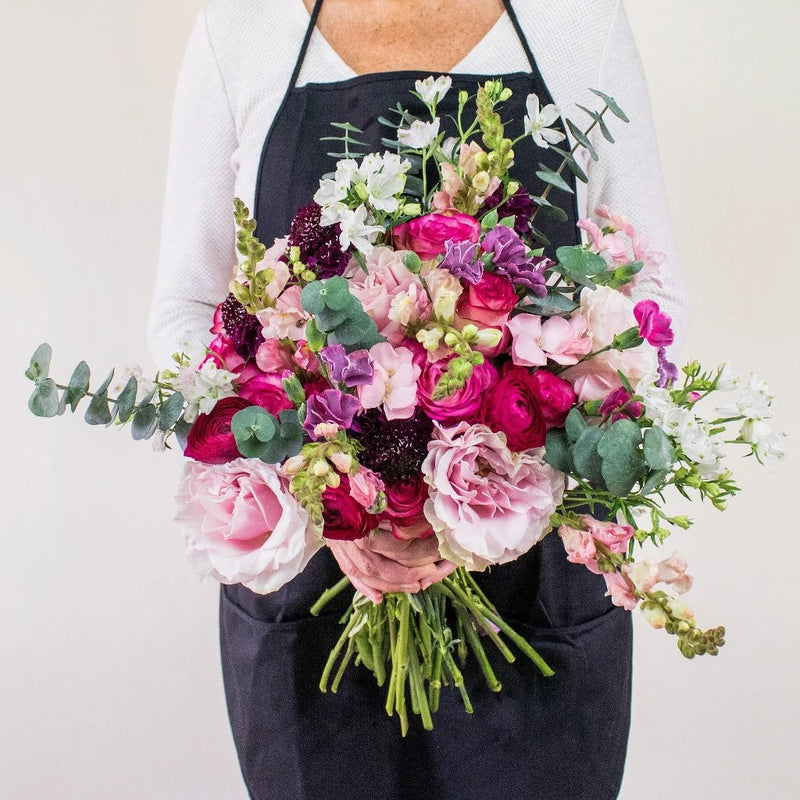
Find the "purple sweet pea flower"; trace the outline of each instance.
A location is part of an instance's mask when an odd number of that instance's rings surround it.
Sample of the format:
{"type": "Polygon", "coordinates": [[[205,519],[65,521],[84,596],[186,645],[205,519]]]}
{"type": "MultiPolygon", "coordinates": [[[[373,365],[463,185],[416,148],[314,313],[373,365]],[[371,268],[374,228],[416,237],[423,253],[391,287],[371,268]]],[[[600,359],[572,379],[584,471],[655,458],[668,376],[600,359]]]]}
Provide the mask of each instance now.
{"type": "Polygon", "coordinates": [[[671,318],[660,311],[658,304],[652,300],[642,300],[634,308],[634,315],[639,326],[640,336],[645,339],[654,347],[663,348],[672,344],[674,340],[674,334],[671,328],[671,318]]]}
{"type": "Polygon", "coordinates": [[[503,226],[497,226],[484,237],[481,247],[487,254],[491,252],[496,274],[509,278],[514,284],[523,286],[536,296],[545,298],[547,291],[543,270],[553,263],[546,257],[529,257],[525,245],[514,230],[503,226]]]}
{"type": "Polygon", "coordinates": [[[308,400],[306,418],[302,428],[313,438],[325,438],[325,435],[319,436],[315,429],[321,424],[334,425],[341,429],[348,429],[352,424],[355,416],[361,409],[358,398],[335,389],[328,389],[319,394],[312,395],[308,400]]]}
{"type": "Polygon", "coordinates": [[[484,271],[482,262],[477,258],[478,244],[466,241],[457,242],[449,239],[445,244],[445,256],[440,266],[455,276],[465,279],[474,285],[480,281],[484,271]]]}
{"type": "Polygon", "coordinates": [[[511,263],[496,267],[495,273],[509,278],[516,285],[520,285],[526,288],[537,297],[547,297],[546,279],[543,273],[544,269],[554,264],[548,257],[533,257],[521,265],[511,263]]]}
{"type": "Polygon", "coordinates": [[[666,349],[662,347],[658,349],[658,373],[660,377],[658,386],[662,388],[669,387],[678,379],[679,373],[677,366],[673,363],[669,361],[666,355],[666,349]]]}
{"type": "Polygon", "coordinates": [[[333,344],[327,346],[320,351],[319,356],[328,368],[331,378],[338,382],[344,383],[349,389],[361,385],[369,385],[372,381],[374,366],[367,350],[354,351],[348,355],[341,344],[333,344]]]}

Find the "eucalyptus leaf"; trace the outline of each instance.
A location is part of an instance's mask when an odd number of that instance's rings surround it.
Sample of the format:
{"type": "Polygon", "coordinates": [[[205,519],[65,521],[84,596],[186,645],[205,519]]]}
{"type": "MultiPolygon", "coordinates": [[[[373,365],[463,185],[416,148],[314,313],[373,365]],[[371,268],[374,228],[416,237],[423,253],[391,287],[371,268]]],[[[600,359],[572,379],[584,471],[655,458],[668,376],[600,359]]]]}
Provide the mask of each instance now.
{"type": "Polygon", "coordinates": [[[498,226],[499,216],[496,208],[493,208],[481,218],[481,228],[483,232],[487,232],[498,226]]]}
{"type": "Polygon", "coordinates": [[[362,133],[363,131],[355,126],[348,122],[330,122],[329,124],[333,127],[344,130],[350,132],[358,133],[362,133]]]}
{"type": "Polygon", "coordinates": [[[545,446],[544,461],[549,464],[557,470],[568,474],[574,470],[570,449],[570,444],[563,429],[555,428],[547,432],[545,446]]]}
{"type": "Polygon", "coordinates": [[[564,426],[567,436],[570,442],[574,443],[587,428],[587,424],[582,414],[578,408],[572,408],[567,416],[564,426]]]}
{"type": "Polygon", "coordinates": [[[57,414],[59,416],[64,414],[66,410],[67,404],[67,393],[65,389],[61,395],[59,399],[57,414]]]}
{"type": "Polygon", "coordinates": [[[619,420],[607,429],[597,445],[597,450],[602,460],[602,476],[610,492],[618,496],[626,496],[645,472],[645,462],[640,450],[642,436],[640,427],[630,420],[619,420]]]}
{"type": "Polygon", "coordinates": [[[644,455],[646,463],[650,469],[660,471],[667,470],[675,463],[676,457],[675,451],[668,437],[660,427],[655,426],[646,430],[644,437],[644,455]]]}
{"type": "Polygon", "coordinates": [[[133,412],[135,404],[138,387],[137,380],[132,374],[116,401],[117,412],[117,417],[121,423],[127,422],[133,412]]]}
{"type": "Polygon", "coordinates": [[[151,438],[155,432],[157,425],[157,411],[156,406],[151,403],[146,403],[138,407],[133,417],[131,428],[131,432],[133,440],[143,440],[151,438]]]}
{"type": "Polygon", "coordinates": [[[75,368],[69,381],[65,394],[65,400],[70,405],[72,413],[74,413],[80,401],[87,393],[89,389],[90,375],[90,370],[88,365],[85,361],[81,361],[75,368]]]}
{"type": "Polygon", "coordinates": [[[564,222],[568,220],[568,215],[563,209],[550,203],[547,199],[543,197],[533,196],[531,199],[536,203],[539,208],[539,211],[542,215],[560,222],[564,222]]]}
{"type": "Polygon", "coordinates": [[[614,143],[615,142],[614,138],[600,113],[593,111],[579,104],[576,104],[578,108],[582,110],[590,116],[598,125],[604,138],[610,143],[614,143]]]}
{"type": "Polygon", "coordinates": [[[574,194],[574,190],[564,179],[561,175],[549,168],[544,164],[540,164],[540,169],[536,171],[536,175],[542,180],[554,187],[571,194],[574,194]]]}
{"type": "Polygon", "coordinates": [[[181,417],[175,424],[173,429],[178,443],[182,450],[185,450],[187,445],[189,432],[191,429],[192,425],[181,417]]]}
{"type": "Polygon", "coordinates": [[[641,490],[641,494],[646,495],[651,494],[658,491],[669,474],[669,470],[661,470],[652,473],[643,486],[641,490]]]}
{"type": "Polygon", "coordinates": [[[597,445],[604,435],[604,431],[597,427],[586,427],[577,439],[571,450],[572,457],[575,468],[581,476],[596,485],[602,486],[604,482],[602,469],[603,461],[598,452],[597,445]]]}
{"type": "Polygon", "coordinates": [[[184,399],[182,393],[175,391],[168,399],[158,410],[158,426],[160,430],[166,431],[176,423],[183,413],[184,399]]]}
{"type": "Polygon", "coordinates": [[[601,98],[605,103],[613,114],[624,122],[628,123],[630,120],[623,110],[619,106],[613,98],[596,89],[590,89],[593,93],[601,98]]]}
{"type": "Polygon", "coordinates": [[[25,372],[25,376],[31,380],[35,381],[48,377],[52,353],[51,345],[43,343],[37,347],[31,358],[28,369],[25,372]]]}
{"type": "Polygon", "coordinates": [[[113,378],[115,370],[113,368],[99,387],[95,390],[95,394],[102,394],[106,392],[113,378]]]}
{"type": "Polygon", "coordinates": [[[85,421],[91,425],[107,425],[112,421],[113,417],[109,408],[108,393],[104,390],[96,393],[91,399],[84,416],[85,421]]]}
{"type": "Polygon", "coordinates": [[[36,380],[36,384],[28,402],[28,407],[33,414],[40,417],[53,417],[58,415],[59,411],[59,403],[58,390],[55,381],[50,378],[41,378],[36,380]]]}
{"type": "Polygon", "coordinates": [[[546,297],[540,298],[532,294],[527,295],[527,301],[530,305],[521,306],[516,309],[516,313],[526,313],[538,315],[554,315],[571,312],[578,307],[577,303],[557,290],[550,288],[546,297]]]}
{"type": "Polygon", "coordinates": [[[576,125],[572,121],[568,119],[567,124],[575,140],[579,142],[581,146],[587,150],[594,161],[599,161],[599,156],[594,146],[585,133],[576,125]]]}

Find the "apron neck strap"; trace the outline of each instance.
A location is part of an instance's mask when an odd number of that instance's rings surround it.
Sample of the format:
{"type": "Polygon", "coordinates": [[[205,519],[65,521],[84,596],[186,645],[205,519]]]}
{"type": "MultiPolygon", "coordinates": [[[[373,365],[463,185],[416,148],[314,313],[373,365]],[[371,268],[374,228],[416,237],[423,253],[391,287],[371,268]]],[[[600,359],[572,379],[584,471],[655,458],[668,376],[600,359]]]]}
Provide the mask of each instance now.
{"type": "Polygon", "coordinates": [[[520,24],[511,2],[511,0],[503,0],[504,7],[513,25],[530,65],[532,71],[535,73],[537,70],[536,62],[524,32],[520,24]]]}
{"type": "Polygon", "coordinates": [[[299,76],[311,38],[317,22],[322,5],[323,0],[316,0],[298,56],[293,72],[288,85],[287,93],[291,91],[295,86],[299,76]]]}

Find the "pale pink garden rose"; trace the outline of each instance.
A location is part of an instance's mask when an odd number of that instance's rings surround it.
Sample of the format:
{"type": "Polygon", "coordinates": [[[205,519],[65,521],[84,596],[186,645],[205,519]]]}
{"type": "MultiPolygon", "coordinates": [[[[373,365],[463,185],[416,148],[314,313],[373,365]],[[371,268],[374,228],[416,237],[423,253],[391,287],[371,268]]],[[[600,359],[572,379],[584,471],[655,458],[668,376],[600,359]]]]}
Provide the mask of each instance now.
{"type": "Polygon", "coordinates": [[[211,577],[226,585],[240,583],[257,593],[263,594],[275,591],[299,574],[323,544],[322,537],[309,522],[308,515],[289,492],[274,466],[255,459],[242,458],[220,465],[209,465],[196,462],[187,463],[177,494],[178,512],[176,518],[186,538],[189,560],[200,575],[211,577]]]}
{"type": "Polygon", "coordinates": [[[301,289],[299,285],[295,284],[285,290],[277,299],[275,307],[261,310],[257,312],[256,316],[263,326],[263,333],[265,340],[271,338],[280,339],[305,340],[305,326],[310,316],[303,308],[301,300],[301,289]]]}
{"type": "Polygon", "coordinates": [[[393,298],[403,294],[410,294],[414,285],[416,295],[424,304],[427,298],[419,278],[408,270],[403,263],[403,252],[384,247],[374,247],[366,257],[367,274],[353,259],[344,274],[349,280],[350,293],[357,298],[366,312],[375,322],[379,331],[391,344],[399,345],[405,337],[405,332],[402,324],[393,318],[392,307],[393,298]]]}
{"type": "MultiPolygon", "coordinates": [[[[631,384],[635,385],[641,378],[656,371],[658,366],[657,351],[646,343],[623,351],[612,350],[568,368],[561,376],[572,383],[580,403],[603,399],[612,391],[622,385],[617,374],[618,370],[627,376],[631,384]]],[[[608,287],[598,286],[596,290],[585,289],[581,294],[580,314],[586,319],[592,342],[592,351],[596,352],[611,344],[615,336],[638,325],[634,315],[634,303],[624,295],[608,287]]]]}
{"type": "Polygon", "coordinates": [[[691,589],[693,582],[693,577],[685,573],[688,566],[684,557],[680,554],[676,552],[667,559],[660,561],[657,567],[657,572],[658,580],[671,585],[672,589],[679,594],[683,594],[691,589]]]}
{"type": "Polygon", "coordinates": [[[374,345],[368,353],[374,364],[374,371],[371,384],[358,386],[359,399],[364,409],[382,407],[388,420],[407,419],[413,416],[417,401],[417,382],[423,369],[414,361],[414,353],[406,347],[393,347],[388,341],[374,345]]]}
{"type": "Polygon", "coordinates": [[[592,350],[592,340],[588,333],[588,322],[578,313],[574,313],[569,318],[551,317],[543,322],[541,316],[530,314],[519,314],[508,321],[508,328],[512,337],[512,360],[514,364],[525,366],[545,366],[548,358],[561,365],[575,365],[592,350]]]}
{"type": "Polygon", "coordinates": [[[485,426],[462,422],[451,428],[444,428],[437,424],[422,469],[425,481],[430,486],[430,496],[424,506],[424,513],[437,537],[442,556],[460,566],[479,571],[491,565],[513,561],[537,543],[550,528],[550,518],[563,496],[564,476],[542,461],[541,450],[516,453],[509,450],[504,437],[485,426]]]}

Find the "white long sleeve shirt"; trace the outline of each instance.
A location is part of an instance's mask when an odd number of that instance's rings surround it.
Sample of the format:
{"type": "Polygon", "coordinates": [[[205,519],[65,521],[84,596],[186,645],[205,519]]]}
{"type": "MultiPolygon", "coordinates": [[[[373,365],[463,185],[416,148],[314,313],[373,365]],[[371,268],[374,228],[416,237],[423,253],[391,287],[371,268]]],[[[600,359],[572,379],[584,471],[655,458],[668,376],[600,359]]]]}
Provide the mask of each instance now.
{"type": "MultiPolygon", "coordinates": [[[[148,331],[151,351],[157,363],[165,367],[187,332],[208,340],[213,309],[225,298],[236,257],[232,199],[238,195],[252,208],[262,145],[286,90],[310,18],[302,0],[211,0],[199,15],[189,40],[175,96],[160,256],[148,331]]],[[[688,328],[688,305],[671,227],[646,84],[621,0],[518,0],[513,4],[543,77],[563,116],[586,120],[575,104],[598,109],[598,98],[588,90],[593,87],[615,97],[632,121],[613,125],[615,145],[598,138],[599,161],[585,163],[590,182],[578,196],[581,217],[602,204],[627,217],[653,248],[667,255],[661,270],[661,287],[643,280],[635,295],[653,297],[672,318],[676,337],[673,355],[681,348],[688,328]]],[[[452,73],[500,74],[529,70],[527,59],[508,15],[504,14],[452,73]]],[[[356,75],[315,29],[297,83],[342,81],[356,75]]]]}

